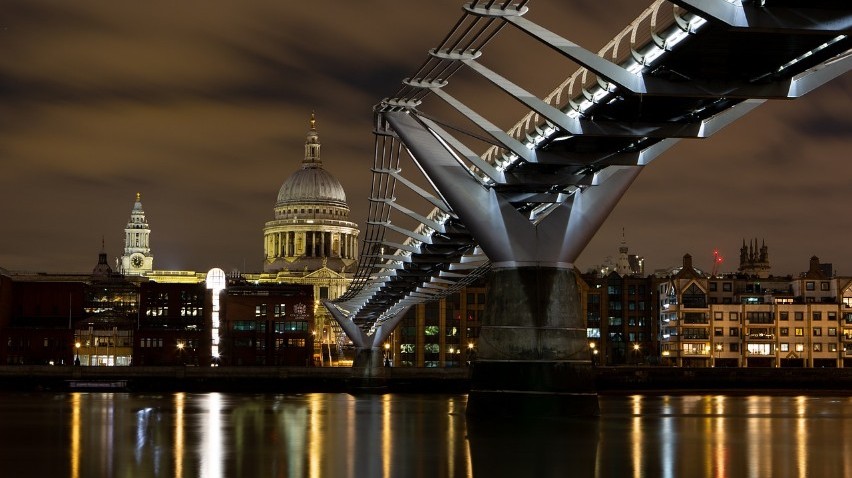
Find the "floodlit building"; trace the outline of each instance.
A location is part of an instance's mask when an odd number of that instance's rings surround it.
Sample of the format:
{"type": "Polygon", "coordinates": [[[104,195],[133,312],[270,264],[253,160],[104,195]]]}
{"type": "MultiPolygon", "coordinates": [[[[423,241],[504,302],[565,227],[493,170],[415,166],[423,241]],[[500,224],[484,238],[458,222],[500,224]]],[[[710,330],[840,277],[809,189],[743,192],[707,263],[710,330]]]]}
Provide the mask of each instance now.
{"type": "Polygon", "coordinates": [[[852,278],[828,276],[816,257],[811,258],[809,270],[797,278],[778,278],[740,275],[709,277],[692,267],[691,256],[686,254],[681,269],[658,283],[661,360],[664,365],[692,367],[852,367],[852,278]]]}
{"type": "Polygon", "coordinates": [[[314,337],[315,361],[321,365],[351,364],[351,355],[345,353],[351,343],[319,300],[337,298],[347,289],[357,266],[359,230],[357,224],[351,221],[345,192],[339,181],[323,167],[320,151],[321,145],[314,115],[312,114],[305,143],[304,154],[300,167],[285,180],[279,190],[273,210],[273,219],[267,222],[263,229],[264,260],[263,273],[243,275],[247,282],[261,284],[285,284],[306,285],[313,288],[314,301],[311,306],[314,322],[311,332],[314,337]]]}
{"type": "Polygon", "coordinates": [[[135,202],[128,222],[125,229],[125,245],[123,254],[118,262],[119,272],[125,275],[142,275],[153,270],[153,257],[150,245],[150,235],[151,231],[144,212],[141,201],[141,193],[137,193],[135,202]]]}

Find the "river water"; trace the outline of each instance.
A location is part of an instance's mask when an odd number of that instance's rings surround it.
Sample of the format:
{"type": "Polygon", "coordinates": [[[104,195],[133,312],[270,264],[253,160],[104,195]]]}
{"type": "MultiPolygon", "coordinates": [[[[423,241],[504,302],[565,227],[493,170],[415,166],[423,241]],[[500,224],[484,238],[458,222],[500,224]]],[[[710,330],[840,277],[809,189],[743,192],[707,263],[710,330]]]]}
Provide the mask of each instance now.
{"type": "Polygon", "coordinates": [[[354,395],[343,394],[261,395],[241,394],[5,393],[0,396],[0,477],[360,477],[735,477],[852,477],[852,396],[601,396],[602,416],[598,419],[502,421],[468,421],[465,416],[466,395],[354,395]]]}

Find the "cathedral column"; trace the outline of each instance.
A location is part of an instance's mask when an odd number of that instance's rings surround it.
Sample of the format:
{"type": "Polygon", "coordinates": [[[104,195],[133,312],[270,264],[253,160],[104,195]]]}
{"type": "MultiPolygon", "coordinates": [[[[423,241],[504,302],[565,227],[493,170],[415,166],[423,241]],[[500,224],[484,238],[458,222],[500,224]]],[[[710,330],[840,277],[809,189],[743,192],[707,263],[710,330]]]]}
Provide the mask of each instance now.
{"type": "Polygon", "coordinates": [[[282,243],[281,255],[284,257],[288,256],[288,244],[289,234],[285,232],[286,233],[281,233],[282,243]]]}
{"type": "Polygon", "coordinates": [[[326,233],[324,232],[320,232],[320,257],[326,257],[326,233]]]}

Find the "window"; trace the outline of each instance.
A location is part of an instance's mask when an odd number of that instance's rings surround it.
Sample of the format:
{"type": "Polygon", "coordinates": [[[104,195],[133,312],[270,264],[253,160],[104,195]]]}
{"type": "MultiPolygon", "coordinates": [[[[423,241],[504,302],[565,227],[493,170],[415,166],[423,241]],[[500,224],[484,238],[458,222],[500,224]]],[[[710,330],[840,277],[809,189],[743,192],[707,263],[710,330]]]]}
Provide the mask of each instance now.
{"type": "Polygon", "coordinates": [[[683,306],[686,308],[702,308],[706,307],[706,297],[704,291],[693,282],[682,295],[683,306]]]}
{"type": "Polygon", "coordinates": [[[729,336],[734,337],[738,337],[739,335],[739,328],[737,327],[733,327],[729,328],[729,336]]]}
{"type": "Polygon", "coordinates": [[[286,308],[285,304],[277,304],[275,305],[274,306],[274,317],[279,318],[284,317],[286,314],[285,310],[286,308]]]}
{"type": "Polygon", "coordinates": [[[722,320],[723,318],[723,312],[717,312],[719,311],[715,312],[714,313],[714,320],[722,320]]]}
{"type": "Polygon", "coordinates": [[[804,335],[804,329],[800,327],[798,327],[794,329],[794,335],[800,337],[804,335]]]}
{"type": "Polygon", "coordinates": [[[804,350],[804,344],[800,343],[796,343],[798,344],[795,344],[795,351],[798,352],[803,352],[804,350]]]}
{"type": "Polygon", "coordinates": [[[703,355],[708,352],[709,348],[707,344],[687,343],[683,343],[683,353],[686,355],[703,355]]]}
{"type": "Polygon", "coordinates": [[[837,336],[837,328],[835,327],[829,327],[828,330],[828,336],[837,336]]]}
{"type": "Polygon", "coordinates": [[[809,291],[814,291],[815,289],[815,282],[811,281],[807,281],[806,284],[806,290],[809,291]]]}
{"type": "Polygon", "coordinates": [[[739,343],[730,343],[730,351],[733,352],[739,352],[739,343]]]}
{"type": "Polygon", "coordinates": [[[732,291],[732,283],[730,282],[724,282],[723,285],[723,291],[728,292],[732,291]]]}
{"type": "Polygon", "coordinates": [[[822,331],[820,327],[817,327],[813,328],[813,336],[822,336],[822,331]]]}
{"type": "Polygon", "coordinates": [[[814,311],[812,314],[812,320],[817,321],[821,321],[822,319],[822,313],[818,311],[814,311]]]}
{"type": "Polygon", "coordinates": [[[830,287],[829,282],[825,281],[822,281],[820,284],[820,290],[823,291],[829,291],[830,289],[830,287]]]}
{"type": "Polygon", "coordinates": [[[751,355],[762,355],[764,356],[772,354],[772,348],[771,344],[765,343],[749,343],[747,346],[748,353],[751,355]]]}
{"type": "Polygon", "coordinates": [[[822,350],[822,343],[821,343],[815,342],[817,343],[813,343],[813,351],[816,352],[821,352],[822,350]]]}
{"type": "Polygon", "coordinates": [[[828,313],[827,311],[827,320],[832,321],[833,321],[837,319],[837,312],[833,311],[829,311],[828,313]]]}
{"type": "Polygon", "coordinates": [[[789,328],[787,327],[784,327],[780,328],[780,335],[783,336],[788,336],[789,334],[789,328]]]}
{"type": "Polygon", "coordinates": [[[835,343],[829,343],[828,346],[828,351],[831,352],[837,352],[837,344],[835,343]]]}
{"type": "Polygon", "coordinates": [[[781,311],[780,314],[780,320],[783,321],[788,321],[789,319],[789,312],[785,311],[781,311]]]}
{"type": "Polygon", "coordinates": [[[746,315],[747,320],[751,323],[765,324],[769,324],[773,323],[773,318],[771,312],[747,312],[746,315]]]}
{"type": "Polygon", "coordinates": [[[798,321],[802,321],[804,316],[803,312],[794,312],[794,320],[798,321]]]}
{"type": "Polygon", "coordinates": [[[789,343],[781,343],[780,346],[780,351],[783,352],[789,352],[789,343]]]}
{"type": "Polygon", "coordinates": [[[738,312],[730,312],[729,315],[729,320],[736,321],[740,320],[739,319],[739,315],[738,312]]]}
{"type": "Polygon", "coordinates": [[[714,329],[714,336],[718,337],[722,337],[724,335],[723,332],[723,328],[721,327],[717,327],[715,328],[714,329]]]}
{"type": "Polygon", "coordinates": [[[255,315],[255,317],[260,318],[265,318],[267,314],[267,305],[265,304],[261,304],[256,306],[255,315]]]}
{"type": "Polygon", "coordinates": [[[235,321],[233,324],[233,330],[238,331],[251,331],[255,330],[256,325],[255,321],[247,321],[235,321]]]}
{"type": "Polygon", "coordinates": [[[715,282],[710,282],[709,285],[709,291],[713,292],[717,291],[717,283],[715,282]]]}

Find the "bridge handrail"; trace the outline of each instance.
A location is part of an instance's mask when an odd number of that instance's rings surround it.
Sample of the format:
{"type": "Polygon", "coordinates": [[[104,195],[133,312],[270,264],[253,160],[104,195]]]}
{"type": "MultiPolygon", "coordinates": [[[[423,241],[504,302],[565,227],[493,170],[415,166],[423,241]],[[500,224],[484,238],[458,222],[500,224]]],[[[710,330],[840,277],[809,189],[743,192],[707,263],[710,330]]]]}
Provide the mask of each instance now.
{"type": "MultiPolygon", "coordinates": [[[[627,61],[641,49],[653,41],[655,36],[677,25],[676,19],[690,14],[684,9],[665,0],[657,0],[647,8],[633,21],[597,52],[600,56],[620,65],[627,61]],[[619,49],[625,37],[629,37],[629,48],[619,49]],[[671,8],[660,8],[665,5],[671,6],[671,8]]],[[[588,86],[600,87],[601,80],[595,74],[584,67],[580,67],[548,95],[544,98],[545,102],[563,111],[568,106],[584,95],[584,91],[588,86]],[[577,92],[573,90],[578,79],[580,88],[577,92]]],[[[545,122],[536,111],[531,111],[506,132],[519,141],[525,141],[528,135],[545,122]]],[[[488,148],[481,158],[495,166],[506,152],[503,148],[495,145],[488,148]]]]}

